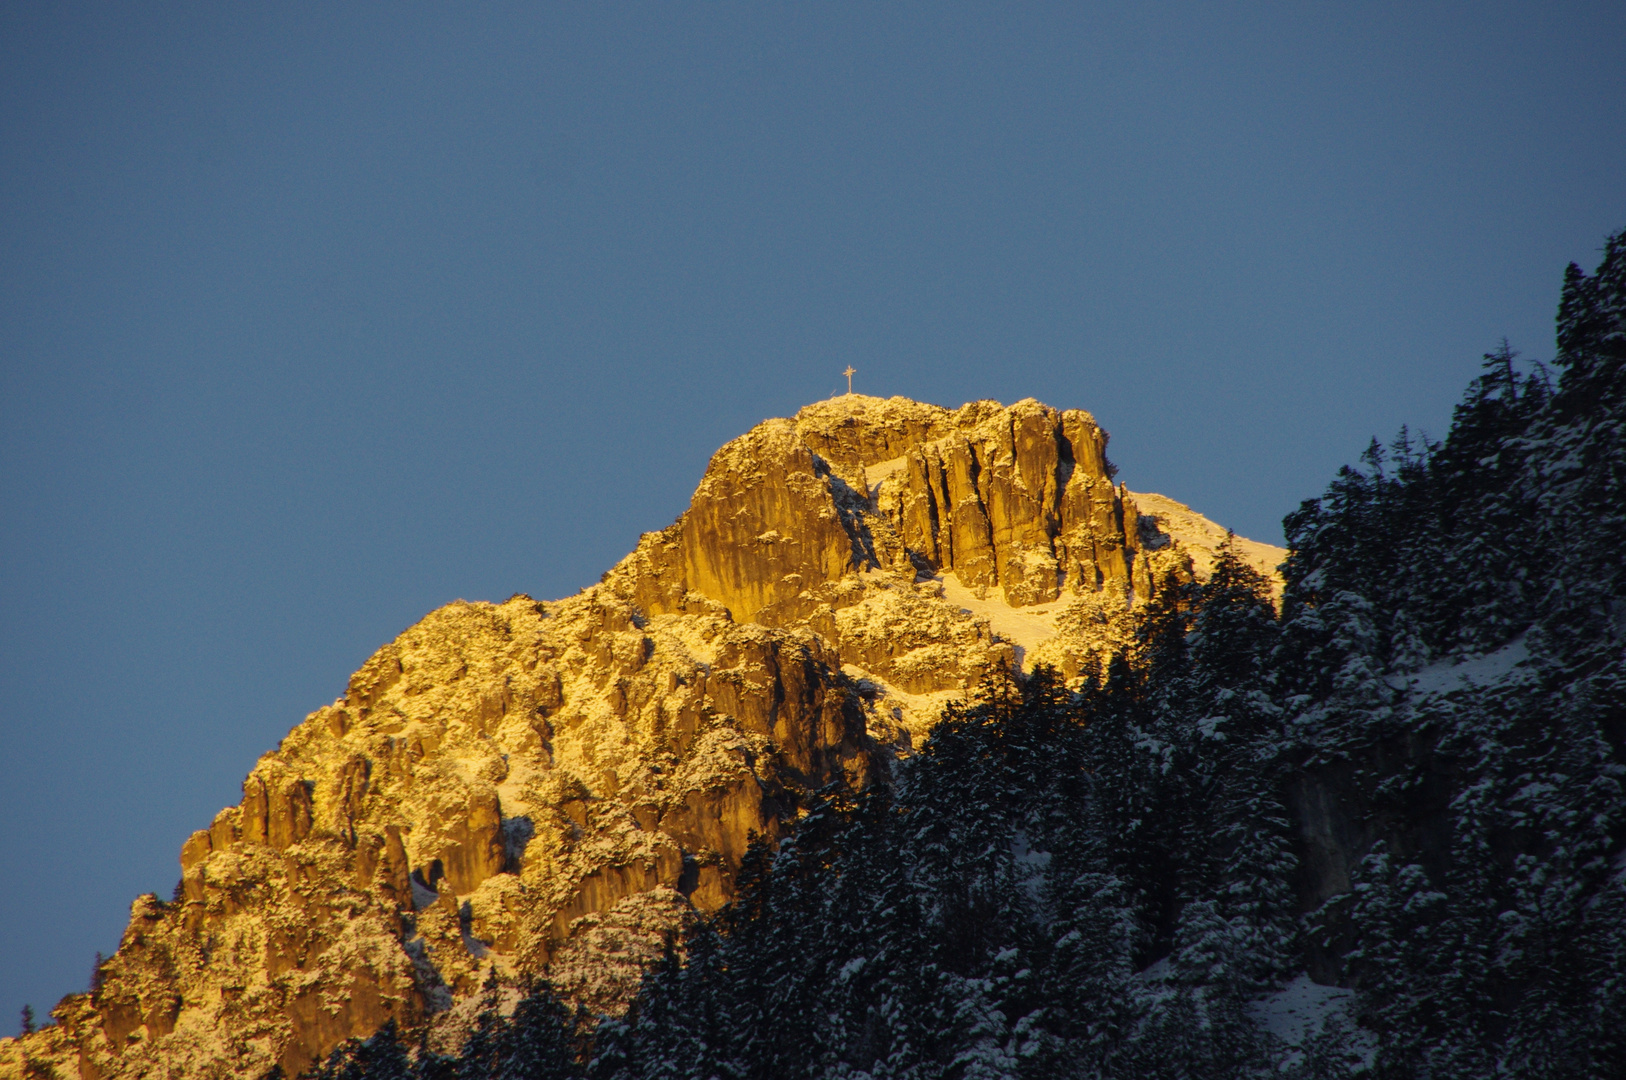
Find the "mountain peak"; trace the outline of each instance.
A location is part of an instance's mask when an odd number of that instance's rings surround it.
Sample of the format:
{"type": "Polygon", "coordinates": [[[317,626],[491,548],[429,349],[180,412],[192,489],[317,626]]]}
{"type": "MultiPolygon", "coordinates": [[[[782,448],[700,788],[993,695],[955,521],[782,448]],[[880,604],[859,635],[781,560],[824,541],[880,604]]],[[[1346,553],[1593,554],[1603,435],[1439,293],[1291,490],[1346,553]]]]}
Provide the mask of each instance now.
{"type": "MultiPolygon", "coordinates": [[[[594,1010],[615,1012],[684,920],[727,903],[752,836],[775,842],[822,786],[882,783],[894,758],[920,744],[948,702],[1044,663],[1077,680],[1126,644],[1136,606],[1199,573],[1225,531],[1167,499],[1146,515],[1106,462],[1107,436],[1088,413],[1026,400],[943,406],[850,393],[762,423],[716,451],[685,512],[578,595],[554,602],[455,603],[431,613],[367,661],[339,700],[309,715],[249,774],[242,799],[186,842],[174,901],[143,897],[93,993],[68,997],[54,1012],[61,1023],[31,1039],[40,1057],[84,1064],[103,1078],[178,1070],[298,1073],[349,1036],[369,1034],[388,1020],[447,1028],[487,978],[549,978],[564,995],[594,1010]]],[[[1263,565],[1286,553],[1259,544],[1247,550],[1263,565]]]]}

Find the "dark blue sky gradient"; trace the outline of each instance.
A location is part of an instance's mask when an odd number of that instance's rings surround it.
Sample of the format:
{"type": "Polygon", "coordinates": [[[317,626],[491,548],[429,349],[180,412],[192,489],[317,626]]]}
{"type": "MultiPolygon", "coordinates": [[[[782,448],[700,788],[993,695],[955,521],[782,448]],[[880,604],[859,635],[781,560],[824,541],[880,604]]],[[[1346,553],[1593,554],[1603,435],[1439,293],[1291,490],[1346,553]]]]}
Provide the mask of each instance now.
{"type": "Polygon", "coordinates": [[[861,390],[940,402],[1031,397],[1096,413],[1129,486],[1168,494],[1253,538],[1280,540],[1279,519],[1362,449],[1406,423],[1440,434],[1479,357],[1505,335],[1528,356],[1548,357],[1560,274],[1570,259],[1592,268],[1604,235],[1626,224],[1626,5],[1596,4],[1019,6],[482,6],[472,16],[445,5],[9,5],[0,6],[0,713],[1,1017],[85,986],[94,951],[112,952],[135,894],[172,888],[182,839],[239,796],[242,775],[304,713],[334,698],[369,652],[444,601],[572,593],[681,511],[712,450],[756,422],[832,393],[850,362],[861,390]]]}

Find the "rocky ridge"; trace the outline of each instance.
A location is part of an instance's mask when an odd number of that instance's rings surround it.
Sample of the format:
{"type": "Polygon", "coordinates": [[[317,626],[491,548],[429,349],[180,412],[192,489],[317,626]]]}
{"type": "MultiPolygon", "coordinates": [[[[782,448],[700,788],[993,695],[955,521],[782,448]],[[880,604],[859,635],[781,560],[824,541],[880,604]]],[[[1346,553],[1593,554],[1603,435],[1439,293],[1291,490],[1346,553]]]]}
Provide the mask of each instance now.
{"type": "MultiPolygon", "coordinates": [[[[338,701],[313,713],[252,769],[242,798],[184,844],[175,898],[138,898],[123,940],[89,993],[69,996],[52,1012],[58,1023],[22,1040],[0,1040],[0,1076],[119,1077],[261,1076],[275,1066],[292,1076],[351,1035],[454,1016],[494,969],[504,979],[546,975],[567,996],[594,1010],[615,1011],[682,921],[725,904],[751,836],[777,839],[812,792],[833,782],[857,787],[884,780],[891,760],[924,738],[943,704],[980,684],[1045,663],[1076,679],[1124,644],[1137,604],[1204,571],[1225,532],[1176,502],[1115,485],[1104,433],[1085,412],[977,401],[957,409],[848,394],[763,423],[716,452],[685,513],[576,596],[554,602],[454,603],[432,613],[370,658],[338,701]]],[[[1242,554],[1271,573],[1286,552],[1252,544],[1242,554]]]]}

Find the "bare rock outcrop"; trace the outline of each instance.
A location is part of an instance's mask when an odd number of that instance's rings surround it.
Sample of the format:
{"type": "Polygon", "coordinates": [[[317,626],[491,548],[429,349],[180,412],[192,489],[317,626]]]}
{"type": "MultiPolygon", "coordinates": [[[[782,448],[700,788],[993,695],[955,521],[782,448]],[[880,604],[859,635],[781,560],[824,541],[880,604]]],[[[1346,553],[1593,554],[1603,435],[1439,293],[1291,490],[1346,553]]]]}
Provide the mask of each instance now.
{"type": "Polygon", "coordinates": [[[654,580],[639,596],[653,609],[678,608],[691,589],[724,604],[735,618],[773,625],[803,619],[821,590],[866,569],[953,575],[972,589],[998,588],[1013,607],[1054,601],[1064,593],[1150,591],[1152,567],[1135,559],[1141,548],[1135,503],[1109,476],[1105,433],[1081,410],[1058,411],[1028,399],[1008,408],[981,401],[953,410],[900,399],[883,400],[851,395],[805,408],[794,420],[770,420],[718,451],[666,548],[653,544],[649,553],[654,580]]]}
{"type": "Polygon", "coordinates": [[[1190,552],[1113,481],[1104,434],[1086,412],[980,402],[957,409],[848,395],[760,425],[716,453],[686,512],[576,596],[554,602],[453,603],[430,614],[367,660],[338,700],[308,716],[250,771],[241,798],[183,844],[174,898],[140,897],[123,940],[89,993],[69,996],[52,1012],[58,1023],[25,1039],[0,1041],[0,1077],[260,1077],[275,1066],[293,1076],[349,1036],[367,1035],[391,1019],[410,1027],[446,1016],[488,977],[548,976],[563,993],[595,1009],[615,1011],[682,921],[725,904],[751,839],[778,840],[818,787],[882,782],[892,760],[926,734],[944,704],[990,678],[1009,678],[1042,661],[1074,678],[1121,646],[1135,604],[1194,573],[1190,552]]]}

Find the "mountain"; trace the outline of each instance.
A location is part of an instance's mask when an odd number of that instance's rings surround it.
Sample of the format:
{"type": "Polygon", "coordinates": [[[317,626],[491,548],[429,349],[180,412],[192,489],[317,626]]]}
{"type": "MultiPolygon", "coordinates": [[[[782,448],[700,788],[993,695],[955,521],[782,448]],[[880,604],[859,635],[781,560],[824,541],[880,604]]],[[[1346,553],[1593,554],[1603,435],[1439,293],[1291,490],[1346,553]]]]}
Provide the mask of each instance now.
{"type": "Polygon", "coordinates": [[[1377,1080],[1504,1076],[1549,1080],[1626,1077],[1626,549],[1626,234],[1615,235],[1592,276],[1571,265],[1562,285],[1554,366],[1520,365],[1506,347],[1487,355],[1440,444],[1401,435],[1368,451],[1284,522],[1290,547],[1279,594],[1233,541],[1215,549],[1206,581],[1159,588],[1133,614],[1128,646],[1070,680],[1047,666],[949,705],[918,752],[894,763],[889,783],[817,792],[777,844],[755,841],[740,860],[733,904],[689,926],[620,1016],[574,1016],[545,982],[521,994],[495,980],[483,991],[460,1048],[412,1047],[396,1026],[341,1046],[315,1074],[321,1080],[602,1080],[856,1078],[1377,1080]]]}
{"type": "MultiPolygon", "coordinates": [[[[461,1030],[491,978],[512,986],[543,975],[565,1000],[596,1013],[619,1014],[671,942],[734,899],[754,840],[779,841],[830,792],[880,789],[929,736],[944,707],[1046,665],[1081,687],[1132,645],[1142,611],[1177,597],[1214,565],[1227,533],[1180,504],[1115,485],[1104,432],[1086,412],[982,401],[955,409],[848,394],[763,423],[717,451],[684,514],[573,598],[453,604],[427,615],[355,672],[343,697],[311,714],[253,767],[241,800],[186,841],[174,897],[141,896],[117,952],[98,969],[93,987],[54,1008],[55,1025],[0,1045],[0,1074],[96,1078],[294,1075],[379,1027],[461,1030]]],[[[1238,540],[1233,550],[1269,576],[1287,555],[1284,550],[1238,540]]]]}

